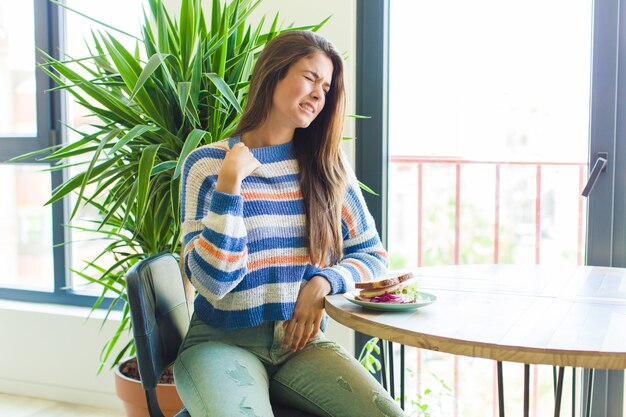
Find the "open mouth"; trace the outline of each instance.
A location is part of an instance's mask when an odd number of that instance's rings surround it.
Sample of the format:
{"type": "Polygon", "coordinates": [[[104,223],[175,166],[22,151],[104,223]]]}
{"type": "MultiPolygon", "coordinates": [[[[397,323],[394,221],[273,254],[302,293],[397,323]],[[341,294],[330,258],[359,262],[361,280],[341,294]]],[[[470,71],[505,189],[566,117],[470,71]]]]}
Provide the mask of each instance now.
{"type": "Polygon", "coordinates": [[[299,107],[305,111],[311,114],[314,114],[315,111],[313,107],[312,106],[305,103],[303,104],[299,104],[299,107]]]}

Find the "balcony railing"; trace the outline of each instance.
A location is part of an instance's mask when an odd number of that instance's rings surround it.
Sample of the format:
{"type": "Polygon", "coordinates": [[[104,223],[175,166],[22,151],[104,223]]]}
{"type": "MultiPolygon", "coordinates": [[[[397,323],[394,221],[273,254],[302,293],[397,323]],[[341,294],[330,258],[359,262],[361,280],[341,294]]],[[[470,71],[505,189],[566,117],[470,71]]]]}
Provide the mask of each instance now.
{"type": "Polygon", "coordinates": [[[455,211],[454,250],[454,264],[460,263],[460,236],[462,232],[459,220],[463,203],[461,186],[463,167],[480,165],[493,167],[494,201],[493,233],[494,237],[493,258],[494,263],[500,263],[500,255],[499,251],[500,235],[501,170],[503,166],[522,166],[534,168],[535,174],[534,223],[535,255],[535,263],[539,264],[541,260],[541,235],[542,189],[543,185],[542,174],[545,167],[576,167],[578,176],[572,180],[578,181],[577,208],[578,215],[577,228],[577,265],[583,264],[584,223],[584,201],[580,193],[583,189],[587,162],[503,161],[483,161],[452,158],[435,158],[415,156],[391,156],[389,160],[392,168],[402,166],[415,166],[417,170],[417,207],[418,225],[417,236],[418,266],[422,266],[423,254],[423,199],[424,167],[428,165],[448,166],[454,169],[455,211]]]}

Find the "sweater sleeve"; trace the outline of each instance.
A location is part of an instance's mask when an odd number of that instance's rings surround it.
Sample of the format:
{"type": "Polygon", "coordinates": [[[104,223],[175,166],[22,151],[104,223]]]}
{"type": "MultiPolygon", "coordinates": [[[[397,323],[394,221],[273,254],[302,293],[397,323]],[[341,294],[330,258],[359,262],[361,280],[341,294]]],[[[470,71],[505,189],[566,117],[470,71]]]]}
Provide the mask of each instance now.
{"type": "Polygon", "coordinates": [[[216,191],[217,174],[225,154],[225,150],[207,147],[198,149],[191,153],[185,162],[183,169],[181,192],[181,209],[185,273],[199,293],[209,301],[221,299],[241,282],[246,274],[247,254],[247,233],[243,218],[243,200],[241,196],[228,194],[216,191]]]}
{"type": "Polygon", "coordinates": [[[331,294],[343,293],[354,289],[354,282],[368,281],[386,273],[387,269],[388,256],[379,237],[373,218],[368,210],[356,177],[348,167],[349,182],[342,209],[342,231],[344,248],[342,258],[338,264],[323,269],[315,275],[325,276],[331,285],[331,294]]]}

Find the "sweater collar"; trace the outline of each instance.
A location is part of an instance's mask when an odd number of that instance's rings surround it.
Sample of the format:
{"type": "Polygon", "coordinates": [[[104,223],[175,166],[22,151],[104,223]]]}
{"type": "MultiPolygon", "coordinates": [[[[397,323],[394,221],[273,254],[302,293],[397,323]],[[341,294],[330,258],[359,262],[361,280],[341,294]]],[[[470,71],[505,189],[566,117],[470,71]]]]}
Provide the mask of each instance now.
{"type": "MultiPolygon", "coordinates": [[[[283,144],[256,148],[250,148],[250,151],[259,162],[264,163],[276,162],[278,161],[292,159],[295,157],[293,145],[293,140],[283,144]]],[[[237,143],[241,141],[241,137],[237,136],[229,139],[229,149],[237,143]]]]}

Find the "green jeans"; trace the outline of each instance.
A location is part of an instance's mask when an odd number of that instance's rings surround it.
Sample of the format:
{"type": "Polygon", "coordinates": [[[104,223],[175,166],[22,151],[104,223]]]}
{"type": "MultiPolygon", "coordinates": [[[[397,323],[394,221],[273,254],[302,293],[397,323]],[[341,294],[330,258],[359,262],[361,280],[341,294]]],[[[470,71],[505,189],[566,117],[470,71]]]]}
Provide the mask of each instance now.
{"type": "Polygon", "coordinates": [[[284,332],[282,322],[266,322],[258,326],[234,329],[221,329],[208,326],[194,315],[190,327],[174,366],[175,383],[180,396],[192,417],[273,417],[270,401],[322,417],[402,417],[406,415],[372,375],[361,366],[358,361],[339,345],[327,339],[321,332],[300,351],[292,352],[282,347],[284,332]]]}

